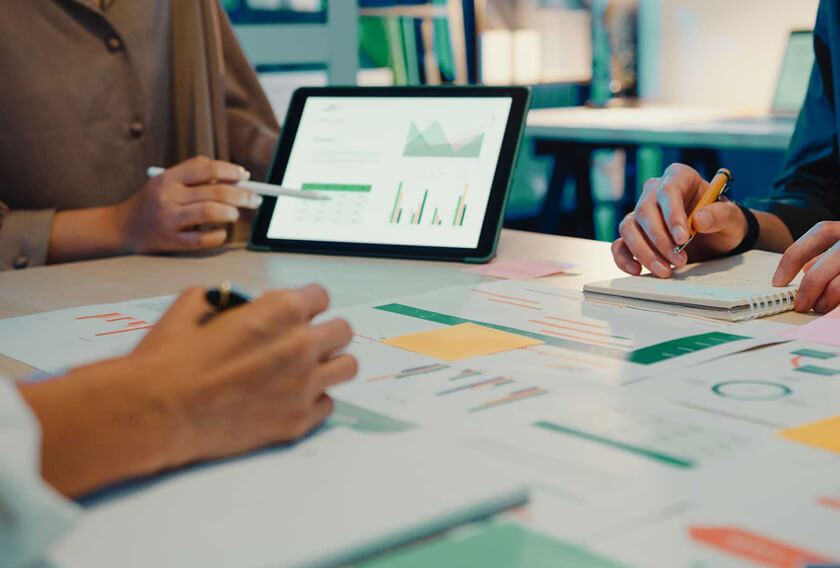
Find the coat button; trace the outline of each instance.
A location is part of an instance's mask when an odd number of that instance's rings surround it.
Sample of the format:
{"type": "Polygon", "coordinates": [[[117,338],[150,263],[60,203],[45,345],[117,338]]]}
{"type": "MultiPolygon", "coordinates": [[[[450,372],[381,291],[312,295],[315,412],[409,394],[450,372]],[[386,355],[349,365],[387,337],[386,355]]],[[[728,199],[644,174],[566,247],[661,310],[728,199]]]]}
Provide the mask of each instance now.
{"type": "Polygon", "coordinates": [[[134,121],[129,126],[129,132],[133,138],[139,138],[143,135],[145,128],[143,123],[138,121],[134,121]]]}
{"type": "Polygon", "coordinates": [[[29,258],[24,255],[20,255],[14,259],[12,265],[14,269],[22,269],[28,267],[29,263],[29,258]]]}
{"type": "Polygon", "coordinates": [[[118,37],[112,36],[107,38],[105,42],[107,48],[109,52],[114,53],[121,50],[123,45],[121,40],[118,37]]]}

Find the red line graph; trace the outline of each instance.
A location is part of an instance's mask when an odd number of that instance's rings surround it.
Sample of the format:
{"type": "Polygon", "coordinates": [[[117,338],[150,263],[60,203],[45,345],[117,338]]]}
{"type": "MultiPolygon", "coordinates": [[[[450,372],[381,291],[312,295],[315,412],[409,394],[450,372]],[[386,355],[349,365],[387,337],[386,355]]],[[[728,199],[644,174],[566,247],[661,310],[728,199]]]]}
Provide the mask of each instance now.
{"type": "Polygon", "coordinates": [[[472,291],[482,294],[493,296],[497,298],[502,298],[508,300],[512,300],[518,302],[529,304],[539,304],[540,302],[532,300],[521,298],[503,295],[494,293],[479,289],[473,288],[472,291]]]}
{"type": "Polygon", "coordinates": [[[88,316],[83,316],[75,318],[77,320],[94,320],[103,321],[106,323],[125,322],[120,328],[109,331],[104,331],[92,334],[95,337],[104,337],[124,333],[150,329],[153,325],[150,322],[136,318],[132,316],[128,316],[118,312],[111,312],[113,313],[100,314],[88,316]]]}
{"type": "Polygon", "coordinates": [[[541,310],[542,308],[530,305],[526,305],[493,298],[487,299],[490,301],[508,305],[517,306],[515,307],[525,308],[533,310],[541,310]]]}
{"type": "Polygon", "coordinates": [[[150,329],[154,326],[149,325],[144,327],[134,327],[126,329],[119,330],[99,333],[95,334],[95,337],[109,336],[112,335],[141,330],[150,329]]]}
{"type": "Polygon", "coordinates": [[[117,313],[109,313],[105,314],[86,316],[74,318],[77,320],[96,319],[102,319],[120,316],[123,314],[117,313]]]}

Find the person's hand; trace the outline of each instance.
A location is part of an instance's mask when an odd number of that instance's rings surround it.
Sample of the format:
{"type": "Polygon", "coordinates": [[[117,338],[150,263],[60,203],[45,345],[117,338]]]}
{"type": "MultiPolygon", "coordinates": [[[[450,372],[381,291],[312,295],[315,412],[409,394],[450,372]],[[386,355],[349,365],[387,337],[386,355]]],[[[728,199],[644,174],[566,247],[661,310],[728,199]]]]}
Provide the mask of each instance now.
{"type": "Polygon", "coordinates": [[[239,217],[238,208],[257,208],[262,199],[252,192],[230,184],[250,178],[250,174],[240,166],[203,157],[196,157],[168,169],[161,174],[147,181],[139,191],[127,200],[114,208],[125,250],[141,253],[185,251],[215,247],[224,243],[227,236],[226,224],[236,221],[239,217]]]}
{"type": "Polygon", "coordinates": [[[41,423],[42,473],[45,479],[65,495],[76,496],[118,481],[170,469],[197,461],[232,456],[273,444],[294,440],[318,426],[331,412],[334,404],[326,392],[328,388],[355,376],[358,368],[355,357],[341,352],[353,336],[349,325],[341,319],[312,324],[311,319],[328,307],[328,296],[320,286],[310,286],[294,290],[269,292],[253,302],[219,313],[206,302],[203,289],[192,289],[181,295],[131,354],[74,369],[62,377],[22,386],[21,392],[41,423]]]}
{"type": "Polygon", "coordinates": [[[203,290],[193,289],[183,294],[129,356],[146,376],[144,381],[150,394],[180,419],[175,431],[181,433],[182,440],[169,460],[171,465],[236,454],[267,445],[296,439],[320,424],[332,411],[333,404],[326,391],[329,387],[352,378],[358,372],[355,357],[340,352],[352,338],[351,328],[345,320],[333,320],[313,325],[310,320],[328,307],[328,296],[322,287],[314,285],[295,290],[269,292],[251,303],[217,314],[205,299],[203,290]]]}
{"type": "Polygon", "coordinates": [[[801,237],[785,251],[772,280],[773,286],[784,286],[790,283],[801,269],[805,271],[794,305],[797,312],[806,312],[812,309],[819,313],[828,313],[840,304],[840,222],[823,221],[817,224],[801,237]]]}
{"type": "Polygon", "coordinates": [[[692,219],[697,235],[688,247],[678,254],[673,253],[675,246],[684,244],[689,238],[688,216],[709,185],[693,168],[680,164],[671,164],[660,178],[653,178],[647,181],[634,211],[627,215],[619,226],[620,237],[612,245],[612,252],[616,265],[622,270],[632,275],[639,275],[644,267],[660,278],[669,278],[672,272],[672,266],[683,267],[689,260],[696,261],[720,256],[736,248],[748,231],[746,218],[737,205],[728,201],[716,202],[698,211],[692,219]]]}

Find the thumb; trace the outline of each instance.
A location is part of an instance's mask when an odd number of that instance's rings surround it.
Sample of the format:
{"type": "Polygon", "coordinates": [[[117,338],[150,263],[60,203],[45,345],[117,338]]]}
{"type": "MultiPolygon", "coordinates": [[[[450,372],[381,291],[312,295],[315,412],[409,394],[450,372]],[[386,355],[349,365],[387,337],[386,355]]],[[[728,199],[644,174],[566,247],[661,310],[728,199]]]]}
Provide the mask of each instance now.
{"type": "Polygon", "coordinates": [[[694,227],[698,233],[715,233],[724,231],[728,229],[737,229],[739,222],[743,220],[742,212],[735,203],[727,201],[723,201],[710,204],[694,213],[692,217],[692,222],[694,227]]]}

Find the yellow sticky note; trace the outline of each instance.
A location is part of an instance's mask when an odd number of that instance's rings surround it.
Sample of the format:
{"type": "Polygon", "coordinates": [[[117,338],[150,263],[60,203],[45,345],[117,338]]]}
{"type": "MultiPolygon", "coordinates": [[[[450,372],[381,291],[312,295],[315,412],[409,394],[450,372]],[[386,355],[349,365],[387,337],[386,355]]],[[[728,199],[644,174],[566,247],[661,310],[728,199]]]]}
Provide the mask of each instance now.
{"type": "Polygon", "coordinates": [[[451,362],[477,356],[492,354],[544,343],[535,339],[470,323],[456,325],[387,339],[383,343],[410,351],[423,354],[438,359],[451,362]]]}
{"type": "Polygon", "coordinates": [[[779,436],[805,444],[840,454],[840,416],[785,430],[779,433],[779,436]]]}

